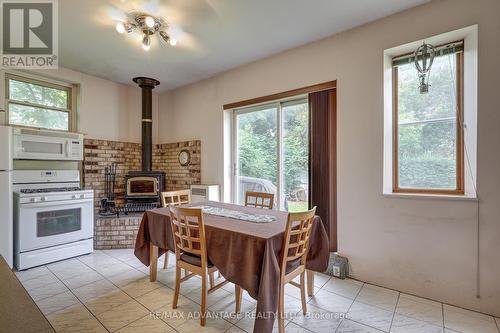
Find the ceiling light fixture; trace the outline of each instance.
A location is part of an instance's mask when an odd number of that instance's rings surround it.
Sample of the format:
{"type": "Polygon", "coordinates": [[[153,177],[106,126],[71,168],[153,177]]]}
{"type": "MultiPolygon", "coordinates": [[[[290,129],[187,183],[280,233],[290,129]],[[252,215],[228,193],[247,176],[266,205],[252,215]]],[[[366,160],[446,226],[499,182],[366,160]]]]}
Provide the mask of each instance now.
{"type": "Polygon", "coordinates": [[[157,32],[163,40],[173,46],[177,45],[177,40],[172,38],[167,32],[168,28],[168,24],[164,19],[140,12],[133,12],[128,15],[128,22],[119,22],[116,26],[116,31],[121,34],[126,32],[130,33],[136,30],[143,34],[142,41],[142,48],[147,51],[151,48],[151,37],[157,32]]]}

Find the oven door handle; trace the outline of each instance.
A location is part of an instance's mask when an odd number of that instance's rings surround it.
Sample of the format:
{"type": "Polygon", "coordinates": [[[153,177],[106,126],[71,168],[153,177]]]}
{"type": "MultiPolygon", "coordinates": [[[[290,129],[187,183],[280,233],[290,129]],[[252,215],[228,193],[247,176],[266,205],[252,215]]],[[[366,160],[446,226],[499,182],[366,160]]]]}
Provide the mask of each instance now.
{"type": "Polygon", "coordinates": [[[40,201],[33,203],[26,203],[20,204],[20,208],[32,208],[43,207],[58,206],[62,206],[70,204],[91,203],[93,202],[93,199],[83,199],[79,200],[72,200],[52,201],[40,201]]]}

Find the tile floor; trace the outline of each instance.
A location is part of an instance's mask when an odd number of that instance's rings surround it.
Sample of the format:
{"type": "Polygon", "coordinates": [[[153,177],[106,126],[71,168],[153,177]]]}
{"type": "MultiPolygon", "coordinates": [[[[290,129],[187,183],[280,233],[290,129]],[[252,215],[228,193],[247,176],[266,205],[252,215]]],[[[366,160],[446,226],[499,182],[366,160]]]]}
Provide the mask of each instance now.
{"type": "MultiPolygon", "coordinates": [[[[199,309],[201,282],[199,278],[192,278],[181,285],[181,295],[178,309],[171,310],[175,272],[173,265],[163,270],[163,258],[159,259],[158,282],[149,283],[148,270],[134,256],[132,250],[107,250],[15,273],[57,332],[210,332],[253,332],[253,319],[248,315],[234,316],[234,287],[229,284],[208,296],[208,307],[212,314],[227,314],[217,318],[208,318],[206,327],[200,328],[198,319],[192,317],[199,309]]],[[[308,316],[302,316],[298,289],[292,286],[286,286],[286,310],[289,316],[286,322],[286,332],[362,332],[483,333],[500,333],[500,319],[353,280],[341,280],[317,273],[315,281],[315,296],[308,299],[308,316]],[[343,318],[334,314],[347,314],[343,318]]],[[[242,306],[243,313],[253,314],[257,303],[245,293],[242,306]]]]}

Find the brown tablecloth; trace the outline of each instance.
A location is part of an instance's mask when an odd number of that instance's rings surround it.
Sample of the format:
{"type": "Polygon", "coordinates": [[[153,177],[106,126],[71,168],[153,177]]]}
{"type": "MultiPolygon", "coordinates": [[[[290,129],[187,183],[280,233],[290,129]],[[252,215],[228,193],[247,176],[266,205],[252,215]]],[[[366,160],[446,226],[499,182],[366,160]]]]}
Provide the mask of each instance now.
{"type": "MultiPolygon", "coordinates": [[[[277,307],[279,288],[279,277],[280,273],[279,260],[287,217],[287,212],[274,211],[209,201],[192,204],[186,206],[197,206],[201,205],[218,207],[258,214],[272,215],[276,217],[276,221],[265,223],[256,223],[212,215],[204,214],[205,229],[207,242],[207,254],[209,258],[227,280],[240,286],[248,292],[250,296],[257,300],[257,309],[254,332],[272,332],[274,317],[277,307]]],[[[150,242],[159,248],[159,256],[163,254],[168,250],[174,251],[174,244],[171,232],[169,208],[160,208],[145,212],[139,229],[134,252],[136,256],[144,265],[149,266],[149,250],[150,242]]],[[[327,269],[329,256],[328,237],[324,227],[319,217],[315,217],[315,222],[312,229],[306,269],[319,272],[323,272],[327,269]]]]}

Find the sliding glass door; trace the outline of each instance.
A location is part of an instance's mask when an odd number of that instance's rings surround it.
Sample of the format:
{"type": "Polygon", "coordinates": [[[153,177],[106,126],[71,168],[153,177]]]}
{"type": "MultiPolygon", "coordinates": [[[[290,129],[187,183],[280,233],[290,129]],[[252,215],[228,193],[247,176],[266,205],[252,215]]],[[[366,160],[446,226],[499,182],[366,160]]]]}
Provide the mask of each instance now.
{"type": "Polygon", "coordinates": [[[234,110],[233,122],[233,201],[239,204],[243,204],[246,191],[254,191],[271,193],[275,195],[274,206],[282,210],[297,211],[306,210],[308,206],[308,180],[309,136],[308,130],[309,124],[309,116],[307,99],[302,98],[289,101],[272,103],[255,107],[234,110]]]}

